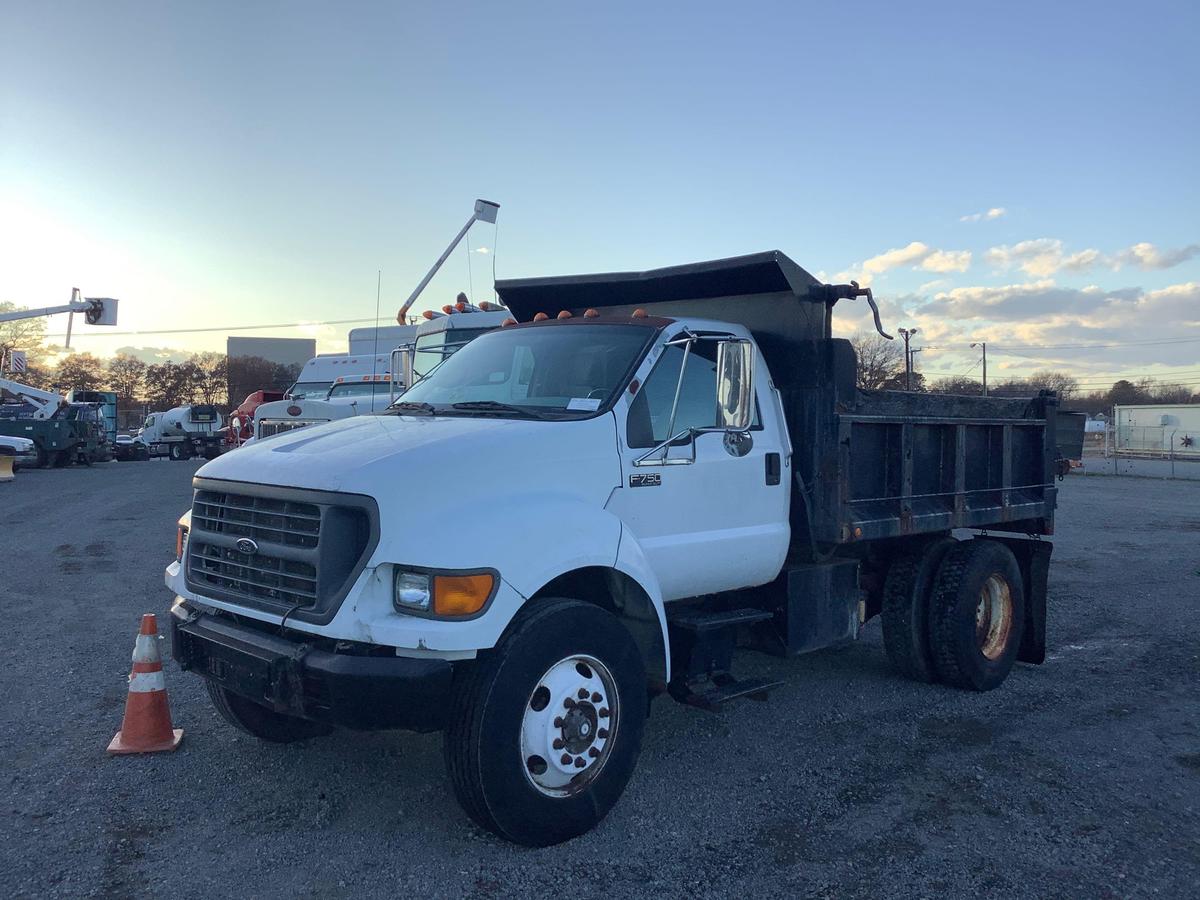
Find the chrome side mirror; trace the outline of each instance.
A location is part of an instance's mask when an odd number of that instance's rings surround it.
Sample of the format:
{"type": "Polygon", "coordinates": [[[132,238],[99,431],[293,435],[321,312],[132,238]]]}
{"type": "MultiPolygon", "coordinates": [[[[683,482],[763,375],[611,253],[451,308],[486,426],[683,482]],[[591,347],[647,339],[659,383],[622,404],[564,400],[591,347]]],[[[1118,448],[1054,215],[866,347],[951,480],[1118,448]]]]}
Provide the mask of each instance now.
{"type": "Polygon", "coordinates": [[[754,346],[751,341],[742,339],[720,341],[717,350],[717,369],[715,430],[730,432],[743,432],[748,430],[753,422],[755,396],[753,382],[754,360],[754,346]]]}

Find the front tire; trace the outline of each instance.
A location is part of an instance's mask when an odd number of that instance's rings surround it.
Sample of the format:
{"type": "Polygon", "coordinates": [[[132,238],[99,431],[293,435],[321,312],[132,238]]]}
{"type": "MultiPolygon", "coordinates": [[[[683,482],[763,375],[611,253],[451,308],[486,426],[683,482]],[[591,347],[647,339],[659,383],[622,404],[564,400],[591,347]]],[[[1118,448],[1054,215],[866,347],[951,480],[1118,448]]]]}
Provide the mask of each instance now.
{"type": "Polygon", "coordinates": [[[182,443],[170,443],[168,453],[170,460],[175,461],[181,461],[185,459],[182,443]]]}
{"type": "Polygon", "coordinates": [[[329,726],[308,720],[282,714],[231,692],[206,677],[206,686],[211,700],[218,713],[230,724],[244,732],[265,741],[273,743],[290,743],[329,734],[332,730],[329,726]]]}
{"type": "Polygon", "coordinates": [[[508,840],[528,846],[548,846],[583,834],[600,822],[622,794],[639,756],[648,700],[645,669],[637,647],[628,631],[613,615],[596,606],[569,599],[545,599],[522,610],[494,649],[482,654],[456,677],[444,747],[447,767],[460,805],[478,825],[508,840]]]}
{"type": "Polygon", "coordinates": [[[941,680],[948,685],[979,691],[991,690],[1003,682],[1014,664],[1021,642],[1025,619],[1023,584],[1018,564],[1011,550],[1000,542],[984,539],[975,539],[961,544],[948,552],[937,573],[930,605],[930,643],[935,667],[941,680]]]}

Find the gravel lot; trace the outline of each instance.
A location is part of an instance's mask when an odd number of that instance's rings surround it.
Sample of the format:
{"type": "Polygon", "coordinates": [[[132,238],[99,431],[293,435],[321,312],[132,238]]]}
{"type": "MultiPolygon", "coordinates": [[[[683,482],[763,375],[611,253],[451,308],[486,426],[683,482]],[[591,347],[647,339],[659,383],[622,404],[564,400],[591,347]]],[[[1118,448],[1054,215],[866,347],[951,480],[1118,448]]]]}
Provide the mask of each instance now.
{"type": "Polygon", "coordinates": [[[120,723],[128,665],[140,613],[169,608],[161,571],[173,551],[174,521],[190,502],[190,478],[199,464],[155,461],[23,473],[0,489],[0,613],[10,649],[3,661],[4,840],[0,844],[0,883],[6,895],[329,897],[543,895],[552,897],[778,895],[1196,896],[1200,868],[1200,483],[1126,478],[1069,478],[1063,486],[1051,586],[1051,658],[1041,667],[1020,666],[1001,689],[982,696],[902,681],[890,672],[875,622],[854,647],[787,661],[747,654],[739,671],[788,679],[767,703],[742,702],[715,716],[656,700],[639,768],[622,801],[598,830],[568,844],[542,851],[514,848],[474,828],[456,806],[443,772],[439,735],[341,733],[300,746],[267,746],[231,730],[211,710],[199,679],[166,666],[173,716],[187,733],[177,754],[109,759],[104,749],[120,723]]]}

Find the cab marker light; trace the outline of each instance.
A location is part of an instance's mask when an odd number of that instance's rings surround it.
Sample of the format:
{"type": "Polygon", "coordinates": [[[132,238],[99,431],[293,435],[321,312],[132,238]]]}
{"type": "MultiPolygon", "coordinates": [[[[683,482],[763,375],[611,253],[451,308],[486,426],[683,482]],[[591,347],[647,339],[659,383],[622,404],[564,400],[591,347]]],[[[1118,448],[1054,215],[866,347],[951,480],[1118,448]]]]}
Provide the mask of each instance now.
{"type": "Polygon", "coordinates": [[[567,310],[562,310],[557,314],[557,319],[562,320],[569,319],[573,317],[571,312],[567,310]]]}
{"type": "Polygon", "coordinates": [[[452,306],[447,304],[442,307],[442,312],[448,315],[452,314],[456,309],[452,306]]]}
{"type": "Polygon", "coordinates": [[[536,322],[544,321],[549,319],[549,316],[543,312],[539,312],[533,317],[533,321],[536,322]]]}
{"type": "Polygon", "coordinates": [[[647,314],[645,310],[641,308],[636,308],[632,314],[632,318],[646,318],[647,314]]]}
{"type": "Polygon", "coordinates": [[[583,314],[585,318],[595,318],[599,316],[599,314],[597,310],[593,308],[588,308],[583,314]]]}
{"type": "Polygon", "coordinates": [[[478,305],[481,310],[490,312],[495,311],[495,312],[506,311],[506,307],[501,304],[488,301],[481,301],[478,305]]]}
{"type": "Polygon", "coordinates": [[[518,324],[517,322],[513,317],[509,317],[501,322],[501,327],[507,327],[518,324]]]}

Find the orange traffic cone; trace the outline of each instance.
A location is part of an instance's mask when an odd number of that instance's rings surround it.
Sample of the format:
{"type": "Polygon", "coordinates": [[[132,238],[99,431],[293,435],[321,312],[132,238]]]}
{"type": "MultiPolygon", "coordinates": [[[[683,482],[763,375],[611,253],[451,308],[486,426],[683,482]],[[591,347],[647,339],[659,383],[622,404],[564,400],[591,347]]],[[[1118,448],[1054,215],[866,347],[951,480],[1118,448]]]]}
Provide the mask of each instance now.
{"type": "Polygon", "coordinates": [[[114,736],[107,749],[110,754],[144,753],[175,750],[183,737],[183,729],[172,729],[158,640],[156,617],[152,614],[144,614],[133,653],[127,701],[121,730],[114,736]]]}

